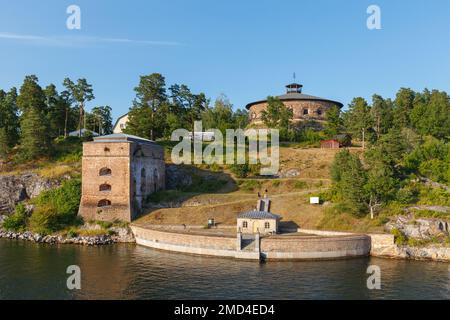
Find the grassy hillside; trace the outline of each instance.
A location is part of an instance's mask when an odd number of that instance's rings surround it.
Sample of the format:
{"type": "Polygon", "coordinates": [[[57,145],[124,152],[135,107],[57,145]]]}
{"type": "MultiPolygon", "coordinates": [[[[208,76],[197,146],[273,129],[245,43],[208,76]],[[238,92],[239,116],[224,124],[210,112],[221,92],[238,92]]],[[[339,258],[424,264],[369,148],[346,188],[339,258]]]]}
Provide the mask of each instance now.
{"type": "Polygon", "coordinates": [[[297,176],[281,179],[268,179],[263,177],[239,178],[235,177],[226,167],[214,173],[218,179],[232,180],[215,190],[207,189],[193,192],[189,190],[179,191],[164,191],[152,197],[156,200],[141,218],[135,222],[139,224],[186,224],[205,225],[209,218],[214,218],[216,222],[228,225],[235,225],[237,216],[240,212],[253,209],[256,205],[258,191],[262,195],[267,191],[272,200],[272,211],[282,215],[284,224],[296,225],[308,228],[315,228],[320,224],[327,206],[309,204],[309,196],[318,195],[330,186],[329,173],[330,167],[337,150],[310,148],[305,149],[290,145],[280,149],[280,170],[283,172],[287,170],[296,170],[297,176]],[[160,208],[163,202],[173,208],[160,208]]]}
{"type": "Polygon", "coordinates": [[[82,140],[76,137],[70,137],[67,139],[57,139],[54,144],[54,148],[50,156],[31,161],[21,162],[16,156],[16,152],[12,152],[0,167],[0,175],[19,175],[24,173],[33,172],[45,178],[52,179],[59,179],[65,176],[76,177],[80,177],[81,173],[82,140]]]}

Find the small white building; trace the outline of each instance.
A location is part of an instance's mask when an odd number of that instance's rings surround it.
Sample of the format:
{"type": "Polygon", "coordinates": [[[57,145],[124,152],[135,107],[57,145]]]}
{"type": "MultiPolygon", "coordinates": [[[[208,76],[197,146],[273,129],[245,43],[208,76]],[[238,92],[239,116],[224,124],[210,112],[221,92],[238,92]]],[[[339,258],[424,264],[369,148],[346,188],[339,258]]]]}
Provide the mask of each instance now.
{"type": "Polygon", "coordinates": [[[258,233],[263,235],[266,234],[275,234],[278,232],[279,222],[282,218],[280,216],[266,211],[258,211],[254,210],[256,211],[251,211],[242,213],[238,215],[237,220],[237,231],[246,234],[254,234],[258,233]]]}
{"type": "Polygon", "coordinates": [[[68,134],[70,136],[80,137],[80,130],[81,132],[81,137],[83,137],[86,133],[90,133],[95,137],[99,136],[99,134],[98,133],[91,130],[86,129],[82,128],[84,129],[78,130],[73,131],[68,134]]]}
{"type": "Polygon", "coordinates": [[[128,117],[128,113],[119,117],[114,125],[113,129],[113,133],[123,133],[123,131],[126,127],[126,123],[127,123],[129,118],[128,117]]]}
{"type": "MultiPolygon", "coordinates": [[[[205,131],[207,132],[194,132],[194,139],[199,141],[201,140],[206,142],[213,141],[215,138],[214,132],[210,131],[205,131]]],[[[188,135],[189,140],[193,140],[193,135],[191,131],[188,135]]]]}

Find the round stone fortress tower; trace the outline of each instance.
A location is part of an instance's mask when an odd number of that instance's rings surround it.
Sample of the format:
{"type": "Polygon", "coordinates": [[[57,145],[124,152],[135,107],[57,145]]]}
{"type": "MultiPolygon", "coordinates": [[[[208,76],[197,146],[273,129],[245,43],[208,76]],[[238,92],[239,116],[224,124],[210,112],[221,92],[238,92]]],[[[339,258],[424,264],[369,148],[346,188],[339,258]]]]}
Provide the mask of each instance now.
{"type": "MultiPolygon", "coordinates": [[[[322,98],[304,94],[302,92],[303,85],[295,83],[293,83],[286,86],[287,90],[286,94],[277,96],[284,104],[288,108],[292,109],[293,113],[293,121],[303,121],[307,120],[324,121],[326,120],[326,113],[332,106],[336,106],[342,108],[343,104],[339,102],[322,98]]],[[[246,108],[249,112],[250,123],[254,124],[261,123],[261,112],[267,108],[267,100],[262,100],[247,104],[246,108]]]]}

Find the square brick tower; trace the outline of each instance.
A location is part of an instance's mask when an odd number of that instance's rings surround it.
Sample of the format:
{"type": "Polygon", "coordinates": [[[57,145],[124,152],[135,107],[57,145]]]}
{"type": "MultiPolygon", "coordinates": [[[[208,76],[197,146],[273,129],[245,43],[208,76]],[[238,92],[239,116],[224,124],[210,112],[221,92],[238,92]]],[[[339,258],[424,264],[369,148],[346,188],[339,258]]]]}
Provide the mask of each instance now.
{"type": "Polygon", "coordinates": [[[118,220],[131,222],[142,210],[143,203],[148,195],[165,188],[165,171],[164,152],[163,148],[152,141],[134,136],[120,133],[97,137],[91,142],[83,143],[82,174],[82,196],[79,211],[79,215],[83,217],[85,221],[91,220],[110,221],[118,220]]]}

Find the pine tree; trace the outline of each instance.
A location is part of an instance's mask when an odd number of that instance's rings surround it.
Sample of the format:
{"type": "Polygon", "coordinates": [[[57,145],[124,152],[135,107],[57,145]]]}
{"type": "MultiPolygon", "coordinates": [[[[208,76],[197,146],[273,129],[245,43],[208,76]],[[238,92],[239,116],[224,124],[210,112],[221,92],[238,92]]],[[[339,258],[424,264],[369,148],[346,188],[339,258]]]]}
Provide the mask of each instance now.
{"type": "Polygon", "coordinates": [[[361,140],[363,144],[363,150],[365,147],[365,143],[370,136],[372,128],[373,123],[373,119],[370,112],[370,108],[368,104],[365,99],[359,97],[353,99],[349,106],[349,110],[344,114],[344,121],[347,129],[349,130],[353,137],[355,137],[361,140]]]}
{"type": "Polygon", "coordinates": [[[52,138],[55,138],[64,134],[65,128],[65,120],[67,108],[71,107],[67,103],[58,93],[56,89],[55,85],[51,84],[45,88],[44,91],[46,97],[46,101],[47,107],[48,112],[46,117],[47,119],[50,132],[49,133],[52,138]]]}
{"type": "Polygon", "coordinates": [[[9,144],[8,138],[5,127],[0,127],[0,159],[3,158],[5,158],[8,154],[10,149],[9,144]]]}
{"type": "Polygon", "coordinates": [[[393,107],[391,99],[384,100],[380,95],[373,95],[372,100],[371,115],[373,119],[373,128],[375,132],[377,139],[380,139],[381,135],[387,133],[392,126],[393,122],[393,107]]]}
{"type": "Polygon", "coordinates": [[[332,138],[341,133],[343,129],[343,120],[341,116],[341,112],[339,107],[335,106],[333,106],[326,112],[327,121],[325,129],[325,134],[330,138],[332,138]]]}
{"type": "Polygon", "coordinates": [[[82,128],[85,128],[86,121],[85,114],[85,110],[86,102],[93,100],[95,97],[93,93],[92,85],[88,83],[85,78],[78,79],[76,84],[68,78],[63,80],[63,84],[66,88],[66,92],[70,95],[70,100],[78,103],[79,118],[78,123],[79,136],[81,137],[81,132],[82,128]]]}
{"type": "Polygon", "coordinates": [[[140,77],[139,85],[135,88],[136,96],[133,102],[133,106],[128,115],[129,119],[124,132],[130,134],[153,140],[164,135],[166,124],[166,117],[168,110],[168,102],[165,87],[165,79],[161,74],[156,73],[149,75],[140,77]]]}
{"type": "Polygon", "coordinates": [[[26,160],[33,159],[48,154],[50,150],[50,137],[47,118],[48,110],[45,100],[45,93],[39,85],[37,76],[26,76],[23,84],[20,89],[20,93],[17,99],[17,104],[22,112],[20,120],[20,153],[22,158],[26,160]]]}
{"type": "Polygon", "coordinates": [[[48,129],[45,118],[42,112],[39,111],[34,108],[31,108],[22,115],[21,124],[21,144],[20,149],[22,158],[26,160],[35,159],[41,156],[48,155],[50,148],[48,129]]]}
{"type": "Polygon", "coordinates": [[[7,94],[2,90],[0,90],[0,127],[3,131],[2,136],[2,142],[4,149],[3,153],[11,149],[18,143],[19,137],[19,121],[17,103],[16,104],[17,96],[17,92],[16,88],[12,88],[7,94]]]}
{"type": "Polygon", "coordinates": [[[410,118],[410,114],[412,110],[414,105],[415,93],[414,91],[408,88],[401,88],[396,95],[396,98],[394,102],[394,124],[398,129],[409,127],[411,122],[410,118]]]}
{"type": "Polygon", "coordinates": [[[367,199],[364,187],[367,181],[367,175],[357,154],[352,154],[346,149],[336,154],[331,169],[332,183],[333,181],[332,189],[336,196],[338,201],[343,202],[351,206],[357,212],[363,212],[366,208],[366,201],[367,199]]]}

